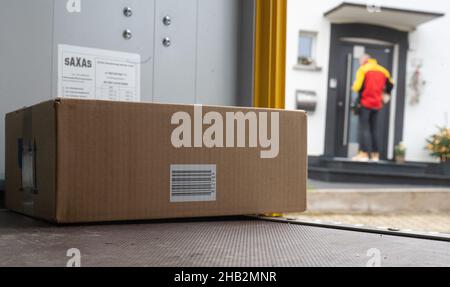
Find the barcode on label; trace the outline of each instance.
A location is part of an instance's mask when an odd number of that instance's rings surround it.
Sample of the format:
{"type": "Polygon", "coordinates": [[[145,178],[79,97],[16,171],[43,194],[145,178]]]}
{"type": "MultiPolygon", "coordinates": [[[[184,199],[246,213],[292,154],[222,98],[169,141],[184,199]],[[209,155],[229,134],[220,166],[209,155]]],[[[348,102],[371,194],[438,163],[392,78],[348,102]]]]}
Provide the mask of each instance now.
{"type": "Polygon", "coordinates": [[[170,202],[185,202],[208,201],[216,201],[216,165],[170,165],[170,202]]]}

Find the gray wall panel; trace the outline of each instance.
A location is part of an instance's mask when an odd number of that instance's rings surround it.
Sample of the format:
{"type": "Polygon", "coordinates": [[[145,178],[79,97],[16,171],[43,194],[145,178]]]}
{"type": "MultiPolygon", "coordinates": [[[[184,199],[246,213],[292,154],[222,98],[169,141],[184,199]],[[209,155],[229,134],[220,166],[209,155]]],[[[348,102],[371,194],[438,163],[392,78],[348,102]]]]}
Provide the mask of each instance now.
{"type": "Polygon", "coordinates": [[[154,85],[153,98],[155,102],[182,103],[195,103],[195,88],[196,52],[197,12],[197,0],[156,0],[155,62],[154,71],[154,85]],[[162,18],[169,15],[173,22],[169,26],[163,25],[162,18]],[[170,38],[172,44],[168,47],[163,47],[162,40],[166,37],[170,38]]]}
{"type": "Polygon", "coordinates": [[[83,1],[81,13],[68,13],[66,9],[66,1],[55,1],[54,52],[54,74],[53,95],[57,98],[57,85],[56,81],[58,72],[57,67],[58,60],[57,49],[58,44],[64,44],[140,54],[142,63],[141,68],[141,97],[142,101],[152,101],[153,77],[153,44],[155,19],[154,18],[154,0],[92,0],[88,1],[83,1]],[[134,36],[129,40],[125,40],[122,35],[125,29],[131,30],[134,36]],[[134,14],[130,17],[125,17],[122,10],[126,7],[130,7],[134,14]]]}
{"type": "Polygon", "coordinates": [[[58,64],[58,45],[62,44],[140,54],[142,63],[141,68],[141,100],[149,102],[180,103],[195,103],[215,105],[239,105],[250,106],[252,101],[253,49],[253,0],[81,0],[81,13],[69,13],[66,8],[67,0],[3,0],[0,12],[0,83],[0,163],[0,180],[4,178],[4,116],[8,112],[59,96],[57,92],[58,64]],[[130,29],[134,35],[131,40],[125,40],[121,33],[126,29],[130,29]],[[127,6],[131,7],[133,12],[132,17],[125,17],[122,10],[127,6]],[[172,43],[170,47],[163,47],[162,42],[163,37],[171,37],[172,43]],[[163,25],[162,18],[167,15],[171,16],[172,22],[170,26],[163,25]]]}
{"type": "Polygon", "coordinates": [[[2,1],[2,6],[0,10],[0,34],[2,38],[0,42],[0,155],[0,179],[4,179],[5,146],[4,135],[5,131],[4,122],[5,114],[19,108],[50,99],[51,79],[52,34],[53,18],[53,0],[14,0],[12,1],[2,1]]]}

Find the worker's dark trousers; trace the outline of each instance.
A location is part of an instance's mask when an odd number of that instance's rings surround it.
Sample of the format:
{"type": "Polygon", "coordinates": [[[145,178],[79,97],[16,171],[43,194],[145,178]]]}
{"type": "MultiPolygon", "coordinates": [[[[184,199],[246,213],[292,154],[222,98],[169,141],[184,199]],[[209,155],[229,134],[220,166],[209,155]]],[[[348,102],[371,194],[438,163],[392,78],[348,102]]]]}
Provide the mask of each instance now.
{"type": "Polygon", "coordinates": [[[359,138],[360,150],[364,152],[373,153],[379,153],[377,120],[379,111],[375,110],[369,109],[362,107],[361,112],[359,116],[359,138]]]}

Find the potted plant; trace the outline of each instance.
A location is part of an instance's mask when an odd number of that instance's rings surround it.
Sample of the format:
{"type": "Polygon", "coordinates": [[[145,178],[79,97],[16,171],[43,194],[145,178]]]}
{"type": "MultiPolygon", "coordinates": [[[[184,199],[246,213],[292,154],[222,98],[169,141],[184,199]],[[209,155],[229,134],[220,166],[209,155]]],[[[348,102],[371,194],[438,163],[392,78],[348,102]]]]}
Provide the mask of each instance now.
{"type": "Polygon", "coordinates": [[[401,164],[405,162],[406,148],[403,142],[400,142],[399,144],[395,146],[394,151],[395,162],[401,164]]]}
{"type": "Polygon", "coordinates": [[[306,66],[309,66],[313,64],[314,62],[315,61],[312,58],[308,57],[301,56],[303,57],[299,57],[298,60],[299,64],[306,66]]]}
{"type": "Polygon", "coordinates": [[[444,127],[438,127],[438,131],[427,139],[427,149],[430,153],[431,156],[435,157],[440,159],[440,163],[444,165],[444,170],[448,170],[450,167],[450,128],[444,127]]]}

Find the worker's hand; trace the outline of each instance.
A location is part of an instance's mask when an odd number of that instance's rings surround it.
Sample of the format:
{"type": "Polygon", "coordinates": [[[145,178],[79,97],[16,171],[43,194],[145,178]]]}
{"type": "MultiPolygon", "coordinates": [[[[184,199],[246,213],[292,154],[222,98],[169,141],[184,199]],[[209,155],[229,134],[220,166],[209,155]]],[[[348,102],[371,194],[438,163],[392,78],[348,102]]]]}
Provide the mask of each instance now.
{"type": "Polygon", "coordinates": [[[383,102],[386,106],[390,101],[391,99],[391,95],[387,93],[384,93],[382,97],[383,102]]]}

